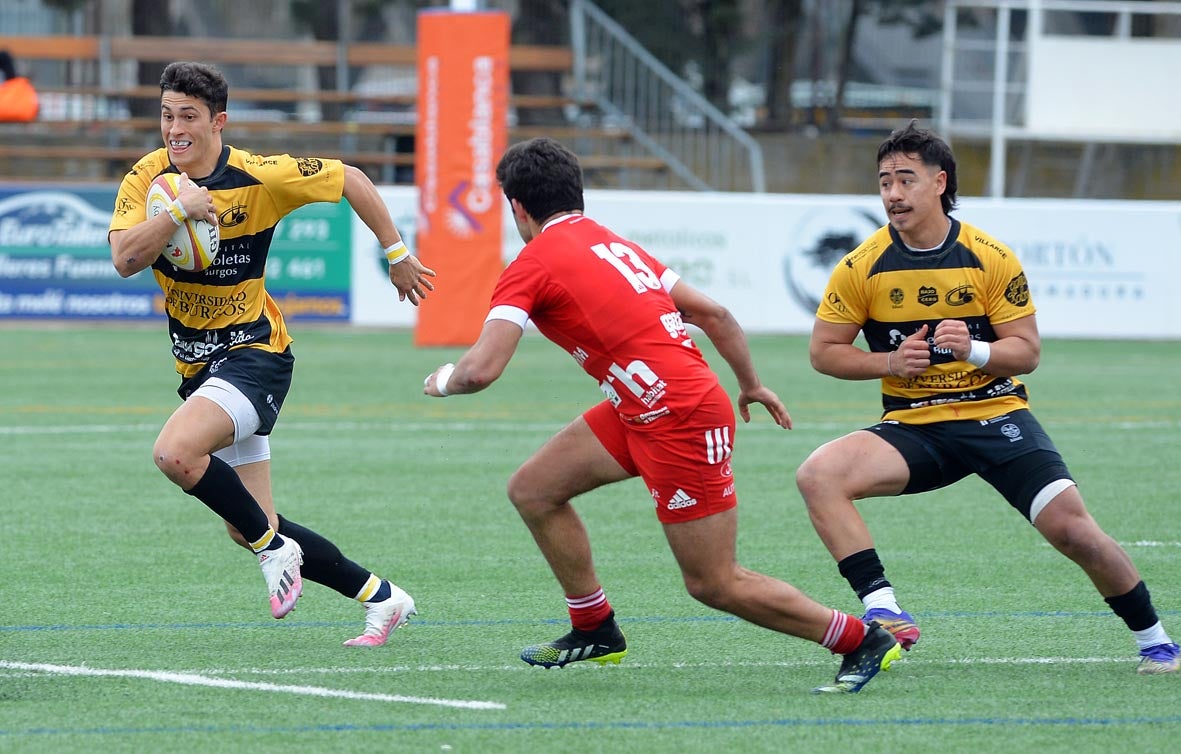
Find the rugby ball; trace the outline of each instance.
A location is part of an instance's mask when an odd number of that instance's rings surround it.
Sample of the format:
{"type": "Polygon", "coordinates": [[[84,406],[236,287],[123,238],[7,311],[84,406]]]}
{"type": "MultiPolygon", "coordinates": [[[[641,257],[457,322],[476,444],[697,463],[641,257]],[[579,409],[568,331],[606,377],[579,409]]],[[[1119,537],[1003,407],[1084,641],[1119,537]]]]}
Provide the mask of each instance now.
{"type": "MultiPolygon", "coordinates": [[[[179,269],[197,272],[209,267],[215,259],[219,250],[220,236],[218,225],[203,218],[189,218],[179,226],[166,244],[162,254],[164,258],[179,269]]],[[[179,194],[181,175],[173,173],[163,173],[151,183],[147,196],[147,213],[149,218],[166,211],[179,194]]]]}

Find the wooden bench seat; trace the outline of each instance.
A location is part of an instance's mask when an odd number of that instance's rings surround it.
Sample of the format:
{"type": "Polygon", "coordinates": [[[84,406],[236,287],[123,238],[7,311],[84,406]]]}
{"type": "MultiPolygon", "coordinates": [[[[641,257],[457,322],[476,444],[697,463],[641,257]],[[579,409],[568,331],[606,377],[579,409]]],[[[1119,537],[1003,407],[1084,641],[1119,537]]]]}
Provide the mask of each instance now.
{"type": "MultiPolygon", "coordinates": [[[[156,85],[115,86],[129,63],[165,63],[177,60],[195,60],[225,66],[246,66],[254,82],[269,80],[261,69],[304,67],[337,68],[339,80],[355,80],[354,69],[375,66],[391,68],[390,86],[344,90],[257,86],[231,86],[225,141],[261,154],[282,152],[338,158],[368,171],[375,180],[403,183],[413,179],[416,93],[404,90],[418,66],[416,46],[301,40],[82,35],[0,36],[0,48],[9,50],[18,61],[55,61],[61,65],[55,82],[38,82],[44,120],[26,124],[0,123],[0,178],[17,179],[38,177],[89,180],[118,180],[136,159],[161,143],[159,119],[130,115],[151,112],[161,93],[156,85]],[[325,120],[307,120],[306,103],[325,107],[312,109],[312,116],[333,115],[325,120]]],[[[509,129],[509,143],[546,134],[575,146],[589,176],[629,170],[668,174],[668,166],[659,158],[639,154],[626,129],[575,126],[566,120],[570,108],[594,108],[565,94],[510,93],[509,103],[522,123],[509,129]]],[[[573,52],[565,46],[511,45],[508,64],[516,82],[519,72],[566,77],[573,69],[573,52]]]]}
{"type": "MultiPolygon", "coordinates": [[[[6,164],[0,175],[19,178],[32,164],[54,163],[60,165],[59,176],[90,180],[117,180],[141,157],[159,144],[156,121],[149,119],[131,119],[126,121],[46,122],[20,125],[27,132],[54,134],[53,142],[43,139],[16,143],[8,136],[13,133],[13,124],[0,124],[0,159],[6,164]],[[110,140],[111,132],[122,129],[141,139],[135,144],[124,139],[110,140]]],[[[241,145],[260,153],[287,152],[335,158],[364,169],[374,177],[388,183],[406,182],[410,173],[399,179],[393,168],[414,168],[415,156],[411,150],[401,150],[391,138],[381,143],[384,148],[363,148],[359,145],[322,142],[312,150],[298,150],[299,134],[315,133],[324,136],[343,136],[367,133],[413,135],[413,127],[400,124],[297,123],[248,122],[236,125],[239,129],[253,132],[273,131],[281,146],[263,150],[246,143],[241,145]]],[[[584,171],[590,174],[626,170],[660,173],[667,171],[667,165],[660,158],[644,155],[623,155],[591,152],[580,157],[584,171]]],[[[627,139],[627,135],[617,131],[590,132],[572,127],[557,129],[538,127],[522,127],[510,131],[512,141],[546,135],[568,142],[583,138],[627,139]]]]}
{"type": "MultiPolygon", "coordinates": [[[[65,35],[17,36],[0,35],[0,44],[19,60],[101,61],[104,57],[113,61],[135,61],[165,63],[180,60],[190,60],[221,64],[243,64],[265,66],[286,66],[313,65],[334,68],[339,62],[340,44],[328,41],[261,39],[210,39],[189,37],[65,35]]],[[[511,45],[508,64],[513,71],[570,71],[573,65],[573,53],[567,47],[538,45],[511,45]]],[[[345,64],[349,66],[387,65],[413,67],[417,66],[417,50],[416,46],[353,42],[345,45],[345,64]]]]}

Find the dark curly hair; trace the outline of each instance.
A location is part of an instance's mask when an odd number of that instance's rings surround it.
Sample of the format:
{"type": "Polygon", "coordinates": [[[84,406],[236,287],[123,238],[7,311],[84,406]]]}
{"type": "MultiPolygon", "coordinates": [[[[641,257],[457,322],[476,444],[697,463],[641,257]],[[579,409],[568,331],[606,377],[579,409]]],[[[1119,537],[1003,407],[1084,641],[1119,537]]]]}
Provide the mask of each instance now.
{"type": "Polygon", "coordinates": [[[210,109],[211,117],[226,110],[228,101],[228,83],[220,71],[210,65],[193,62],[173,62],[166,67],[161,75],[160,84],[161,93],[171,91],[197,98],[206,104],[210,109]]]}
{"type": "Polygon", "coordinates": [[[950,146],[942,139],[931,131],[919,128],[917,120],[911,120],[907,125],[892,132],[880,145],[877,154],[877,164],[880,165],[883,159],[892,154],[916,155],[924,165],[941,169],[947,176],[946,186],[941,198],[942,207],[945,214],[949,214],[957,205],[956,194],[958,187],[956,173],[956,162],[950,146]]]}
{"type": "Polygon", "coordinates": [[[496,167],[496,178],[508,200],[516,199],[530,216],[539,222],[565,211],[582,211],[584,207],[582,171],[577,157],[559,142],[547,137],[539,137],[512,145],[504,154],[496,167]]]}

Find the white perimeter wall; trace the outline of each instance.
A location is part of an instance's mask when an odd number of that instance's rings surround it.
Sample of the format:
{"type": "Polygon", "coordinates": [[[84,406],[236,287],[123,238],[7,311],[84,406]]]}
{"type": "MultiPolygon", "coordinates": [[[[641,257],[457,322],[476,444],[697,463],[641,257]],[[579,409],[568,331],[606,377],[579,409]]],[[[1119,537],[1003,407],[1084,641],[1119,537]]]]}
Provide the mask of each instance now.
{"type": "MultiPolygon", "coordinates": [[[[587,191],[587,214],[647,249],[704,292],[729,307],[748,332],[803,334],[810,332],[816,305],[834,263],[886,221],[877,197],[587,191]]],[[[1181,339],[1181,203],[965,198],[954,216],[982,229],[1012,247],[1024,264],[1043,337],[1181,339]]],[[[354,324],[410,327],[414,322],[414,307],[398,303],[386,276],[384,258],[369,232],[354,218],[352,280],[354,324]]],[[[417,191],[410,187],[383,187],[381,191],[412,250],[417,191]]],[[[516,255],[522,244],[506,211],[504,251],[506,261],[516,255]]]]}

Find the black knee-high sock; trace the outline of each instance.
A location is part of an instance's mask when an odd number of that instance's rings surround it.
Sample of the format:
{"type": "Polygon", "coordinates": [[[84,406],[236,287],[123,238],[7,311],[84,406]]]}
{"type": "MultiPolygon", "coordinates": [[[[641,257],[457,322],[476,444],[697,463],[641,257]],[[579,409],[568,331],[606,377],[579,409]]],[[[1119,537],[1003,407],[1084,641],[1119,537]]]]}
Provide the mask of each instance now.
{"type": "Polygon", "coordinates": [[[281,536],[290,537],[300,544],[305,558],[300,572],[303,577],[326,586],[349,598],[355,598],[369,579],[370,572],[344,556],[336,545],[319,534],[280,515],[278,532],[281,536]]]}
{"type": "Polygon", "coordinates": [[[200,500],[224,520],[236,528],[248,542],[256,542],[264,536],[270,527],[266,514],[243,484],[233,468],[217,457],[211,456],[207,470],[200,480],[186,493],[200,500]]]}
{"type": "Polygon", "coordinates": [[[853,554],[845,558],[838,563],[839,571],[846,579],[859,598],[863,599],[866,595],[883,588],[893,586],[884,576],[884,568],[875,550],[871,548],[853,554]]]}
{"type": "Polygon", "coordinates": [[[1157,623],[1159,619],[1151,602],[1151,598],[1144,582],[1140,581],[1135,587],[1126,594],[1104,598],[1114,613],[1123,620],[1131,631],[1140,631],[1151,627],[1157,623]]]}

